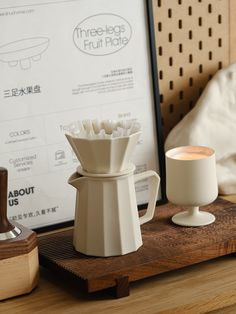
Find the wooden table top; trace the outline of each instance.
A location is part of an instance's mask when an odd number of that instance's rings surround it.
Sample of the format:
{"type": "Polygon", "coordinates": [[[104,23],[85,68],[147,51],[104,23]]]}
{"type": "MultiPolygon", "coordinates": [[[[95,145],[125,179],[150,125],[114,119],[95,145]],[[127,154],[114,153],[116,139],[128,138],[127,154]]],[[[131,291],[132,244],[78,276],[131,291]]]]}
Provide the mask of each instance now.
{"type": "MultiPolygon", "coordinates": [[[[182,314],[187,313],[236,314],[236,261],[234,255],[219,258],[159,275],[132,283],[130,289],[130,296],[120,299],[116,299],[104,292],[100,292],[89,295],[83,294],[66,282],[61,280],[52,273],[45,269],[40,268],[40,281],[38,286],[31,294],[14,298],[0,302],[0,313],[17,314],[57,313],[70,314],[70,313],[89,314],[94,313],[98,314],[123,313],[130,314],[135,313],[143,313],[147,314],[158,313],[182,314]]],[[[231,198],[227,197],[227,200],[236,201],[236,197],[231,198]]]]}
{"type": "Polygon", "coordinates": [[[216,314],[236,313],[236,264],[235,257],[231,256],[226,256],[210,261],[187,267],[183,269],[163,274],[137,282],[131,284],[130,295],[131,296],[119,299],[115,299],[104,292],[100,292],[90,295],[86,295],[79,292],[73,287],[57,278],[46,269],[40,269],[41,276],[39,285],[31,294],[14,298],[0,302],[0,313],[15,314],[57,313],[70,314],[74,313],[85,314],[97,313],[95,314],[125,313],[129,314],[134,313],[143,313],[147,314],[156,313],[166,313],[181,314],[188,313],[192,314],[197,313],[207,313],[211,312],[216,314]]]}

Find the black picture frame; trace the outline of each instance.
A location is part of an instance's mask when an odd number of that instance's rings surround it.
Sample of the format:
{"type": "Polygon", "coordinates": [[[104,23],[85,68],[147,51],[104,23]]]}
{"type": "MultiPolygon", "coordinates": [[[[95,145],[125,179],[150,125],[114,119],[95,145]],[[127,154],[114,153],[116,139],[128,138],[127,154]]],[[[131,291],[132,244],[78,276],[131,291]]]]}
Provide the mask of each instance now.
{"type": "Polygon", "coordinates": [[[165,164],[164,141],[162,128],[162,119],[159,88],[158,71],[156,48],[156,41],[155,28],[153,8],[153,0],[146,0],[147,19],[149,40],[150,52],[150,58],[152,77],[153,91],[154,107],[156,126],[156,131],[157,143],[159,162],[159,174],[161,179],[160,183],[161,195],[161,199],[157,201],[157,204],[162,204],[167,202],[166,193],[166,177],[165,164]]]}
{"type": "MultiPolygon", "coordinates": [[[[157,205],[163,204],[167,202],[166,193],[166,179],[165,162],[164,145],[164,141],[162,129],[162,120],[161,115],[160,96],[159,91],[158,70],[156,49],[156,40],[154,19],[153,8],[153,0],[142,0],[145,1],[146,7],[147,26],[150,54],[150,62],[152,77],[151,82],[152,80],[153,98],[154,110],[156,126],[156,132],[157,146],[159,161],[159,174],[161,179],[160,182],[161,198],[157,201],[157,205]]],[[[39,233],[72,226],[73,225],[73,221],[74,220],[62,223],[48,226],[35,229],[35,231],[39,233]]],[[[146,208],[147,204],[143,204],[138,206],[139,211],[146,208]]]]}
{"type": "MultiPolygon", "coordinates": [[[[156,155],[158,159],[157,163],[158,165],[158,171],[161,179],[160,184],[160,193],[161,197],[158,199],[157,204],[166,203],[165,180],[165,167],[164,144],[162,130],[162,125],[161,112],[159,92],[158,77],[158,71],[156,49],[156,43],[155,30],[153,8],[153,0],[139,0],[144,2],[144,7],[145,9],[143,13],[146,21],[146,28],[148,44],[149,63],[151,76],[150,78],[150,82],[152,86],[153,104],[153,112],[155,123],[155,128],[156,132],[155,136],[156,144],[156,155]]],[[[47,226],[32,228],[39,233],[49,231],[55,229],[67,227],[73,225],[73,220],[64,222],[45,225],[47,226]]],[[[145,208],[147,204],[143,204],[138,206],[139,209],[145,208]]],[[[6,7],[6,9],[14,9],[14,7],[6,7]]],[[[57,1],[63,3],[68,1],[57,1]]],[[[36,4],[42,6],[44,3],[36,4]]],[[[33,9],[34,4],[30,5],[33,9]]],[[[16,7],[21,7],[20,4],[16,7]]],[[[44,4],[47,4],[46,0],[44,4]]]]}

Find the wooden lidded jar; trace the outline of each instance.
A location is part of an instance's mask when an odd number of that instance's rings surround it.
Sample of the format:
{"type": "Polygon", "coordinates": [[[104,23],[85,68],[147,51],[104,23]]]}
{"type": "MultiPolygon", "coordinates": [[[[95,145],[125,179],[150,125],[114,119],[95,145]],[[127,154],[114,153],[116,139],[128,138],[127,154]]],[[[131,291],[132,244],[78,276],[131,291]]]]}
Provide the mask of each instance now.
{"type": "Polygon", "coordinates": [[[6,299],[15,296],[28,293],[37,285],[38,281],[39,266],[38,257],[37,240],[36,233],[17,223],[8,220],[7,215],[7,190],[8,174],[7,169],[0,167],[0,279],[0,300],[6,299]]]}

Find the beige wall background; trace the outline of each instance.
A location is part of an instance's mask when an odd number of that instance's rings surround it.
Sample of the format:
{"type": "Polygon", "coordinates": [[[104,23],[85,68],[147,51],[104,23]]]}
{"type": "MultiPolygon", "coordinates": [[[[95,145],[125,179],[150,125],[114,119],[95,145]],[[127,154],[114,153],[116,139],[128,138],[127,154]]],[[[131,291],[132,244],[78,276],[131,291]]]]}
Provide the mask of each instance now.
{"type": "Polygon", "coordinates": [[[208,82],[218,70],[236,61],[236,0],[153,0],[157,55],[159,84],[163,128],[165,137],[169,132],[194,106],[197,100],[208,82]]]}

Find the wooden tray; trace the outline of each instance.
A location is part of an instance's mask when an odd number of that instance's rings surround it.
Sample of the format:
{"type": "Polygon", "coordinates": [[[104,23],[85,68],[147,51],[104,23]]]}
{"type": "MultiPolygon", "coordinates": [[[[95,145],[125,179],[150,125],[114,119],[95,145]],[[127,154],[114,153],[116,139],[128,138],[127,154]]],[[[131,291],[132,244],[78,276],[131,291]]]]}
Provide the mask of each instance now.
{"type": "Polygon", "coordinates": [[[72,242],[73,230],[62,231],[52,234],[39,237],[39,250],[40,264],[56,272],[64,278],[70,278],[75,280],[80,288],[89,293],[113,287],[117,297],[123,297],[129,295],[129,283],[138,280],[169,271],[218,257],[236,252],[236,205],[230,202],[218,199],[212,204],[203,208],[212,213],[216,216],[216,222],[210,225],[196,228],[192,227],[182,227],[174,225],[171,221],[171,217],[176,213],[180,211],[178,207],[169,204],[157,207],[154,217],[152,221],[142,226],[143,246],[136,252],[122,256],[105,258],[91,257],[76,252],[73,248],[72,242]]]}

